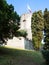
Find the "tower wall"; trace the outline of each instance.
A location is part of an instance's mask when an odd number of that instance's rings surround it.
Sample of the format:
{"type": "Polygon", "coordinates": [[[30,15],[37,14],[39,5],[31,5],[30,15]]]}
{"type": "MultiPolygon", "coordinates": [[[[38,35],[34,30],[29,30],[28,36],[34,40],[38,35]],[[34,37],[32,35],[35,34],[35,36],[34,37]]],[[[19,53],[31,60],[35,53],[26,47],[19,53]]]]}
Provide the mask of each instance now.
{"type": "Polygon", "coordinates": [[[27,36],[28,39],[31,40],[32,40],[32,36],[31,27],[31,21],[32,13],[26,13],[28,14],[24,14],[21,16],[20,23],[20,29],[25,30],[26,30],[28,35],[27,36]]]}

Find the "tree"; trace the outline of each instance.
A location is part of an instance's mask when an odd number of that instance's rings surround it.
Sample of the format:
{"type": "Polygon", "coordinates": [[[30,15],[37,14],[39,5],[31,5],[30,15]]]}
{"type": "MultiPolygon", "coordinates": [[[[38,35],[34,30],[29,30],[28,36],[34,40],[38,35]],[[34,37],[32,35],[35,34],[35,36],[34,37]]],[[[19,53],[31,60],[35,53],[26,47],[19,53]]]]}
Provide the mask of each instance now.
{"type": "Polygon", "coordinates": [[[45,8],[44,15],[44,21],[45,19],[44,24],[44,31],[45,35],[44,42],[45,42],[44,47],[45,50],[49,50],[49,12],[47,8],[45,8]]]}
{"type": "Polygon", "coordinates": [[[7,5],[9,4],[5,1],[7,0],[0,0],[0,43],[2,44],[3,43],[7,43],[5,42],[9,39],[7,38],[12,38],[13,36],[17,36],[18,32],[17,34],[17,30],[19,29],[19,22],[20,18],[18,14],[14,11],[14,8],[12,4],[11,5],[7,5]]]}
{"type": "Polygon", "coordinates": [[[49,65],[49,12],[47,8],[45,8],[44,15],[44,35],[45,33],[44,41],[45,43],[43,49],[45,50],[42,51],[43,55],[43,56],[45,60],[46,65],[49,65]]]}
{"type": "Polygon", "coordinates": [[[34,49],[39,50],[41,46],[41,42],[43,37],[43,33],[44,25],[44,20],[41,10],[37,12],[35,12],[33,13],[32,18],[31,24],[32,32],[32,39],[34,47],[34,49]]]}

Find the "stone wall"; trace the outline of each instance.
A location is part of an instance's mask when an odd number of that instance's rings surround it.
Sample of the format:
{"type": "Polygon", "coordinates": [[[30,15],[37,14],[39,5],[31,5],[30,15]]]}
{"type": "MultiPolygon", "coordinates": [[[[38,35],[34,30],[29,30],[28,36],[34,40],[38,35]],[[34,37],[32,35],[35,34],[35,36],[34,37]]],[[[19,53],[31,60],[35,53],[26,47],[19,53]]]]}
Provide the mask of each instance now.
{"type": "Polygon", "coordinates": [[[7,42],[7,45],[4,45],[7,47],[20,49],[25,49],[32,50],[33,48],[33,46],[32,41],[29,40],[23,37],[17,37],[19,38],[15,37],[13,39],[9,39],[7,42]]]}
{"type": "Polygon", "coordinates": [[[5,46],[13,48],[24,49],[25,49],[24,40],[24,38],[22,37],[13,37],[13,39],[9,39],[7,42],[7,46],[6,44],[5,46]]]}

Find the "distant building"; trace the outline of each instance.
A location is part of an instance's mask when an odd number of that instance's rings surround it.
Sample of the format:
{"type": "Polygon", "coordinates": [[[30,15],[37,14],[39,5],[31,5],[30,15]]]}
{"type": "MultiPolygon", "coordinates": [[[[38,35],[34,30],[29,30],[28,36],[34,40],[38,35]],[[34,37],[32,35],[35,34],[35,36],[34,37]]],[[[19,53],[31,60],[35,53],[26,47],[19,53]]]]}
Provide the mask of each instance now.
{"type": "Polygon", "coordinates": [[[27,37],[26,38],[22,37],[14,37],[13,39],[9,39],[7,42],[7,45],[5,45],[13,48],[26,49],[30,50],[33,49],[32,41],[32,37],[31,26],[31,21],[32,13],[25,13],[27,14],[23,14],[21,17],[20,22],[20,30],[26,30],[27,32],[27,37]]]}

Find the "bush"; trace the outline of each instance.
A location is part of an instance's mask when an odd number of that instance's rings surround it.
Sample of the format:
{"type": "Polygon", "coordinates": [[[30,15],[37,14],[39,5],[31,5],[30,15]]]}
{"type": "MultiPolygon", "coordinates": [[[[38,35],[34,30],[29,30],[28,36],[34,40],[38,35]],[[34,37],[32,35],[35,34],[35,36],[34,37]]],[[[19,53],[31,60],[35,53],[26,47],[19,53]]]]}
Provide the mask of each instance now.
{"type": "Polygon", "coordinates": [[[46,65],[49,65],[49,50],[43,50],[42,52],[43,56],[45,59],[45,61],[46,65]]]}
{"type": "Polygon", "coordinates": [[[27,35],[27,31],[23,30],[19,30],[19,32],[18,30],[19,36],[26,37],[27,35]]]}

